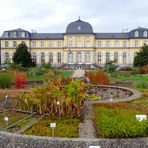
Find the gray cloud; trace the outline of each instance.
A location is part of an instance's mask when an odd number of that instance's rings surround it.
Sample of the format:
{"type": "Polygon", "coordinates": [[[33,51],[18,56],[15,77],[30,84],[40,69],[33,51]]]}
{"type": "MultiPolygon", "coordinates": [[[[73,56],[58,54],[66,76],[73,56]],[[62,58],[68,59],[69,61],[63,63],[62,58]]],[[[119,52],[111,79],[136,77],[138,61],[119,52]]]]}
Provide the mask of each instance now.
{"type": "Polygon", "coordinates": [[[34,1],[28,0],[1,0],[0,11],[0,34],[5,30],[13,29],[21,27],[29,31],[33,29],[37,30],[39,32],[65,32],[67,25],[71,22],[77,20],[80,15],[81,19],[88,22],[92,24],[95,32],[120,32],[124,29],[128,28],[130,30],[138,26],[144,27],[148,27],[148,21],[147,17],[148,11],[147,7],[148,7],[148,0],[38,0],[34,1]]]}

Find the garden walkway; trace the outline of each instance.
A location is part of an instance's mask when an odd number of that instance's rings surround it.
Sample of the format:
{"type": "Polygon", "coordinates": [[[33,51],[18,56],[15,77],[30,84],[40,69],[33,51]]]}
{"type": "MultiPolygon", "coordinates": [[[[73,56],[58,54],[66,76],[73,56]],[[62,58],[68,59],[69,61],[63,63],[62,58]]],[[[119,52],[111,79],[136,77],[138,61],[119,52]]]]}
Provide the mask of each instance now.
{"type": "Polygon", "coordinates": [[[82,123],[80,123],[79,128],[79,137],[82,138],[97,138],[96,131],[94,124],[93,120],[94,122],[93,107],[93,103],[89,101],[86,101],[86,106],[87,104],[86,111],[84,114],[84,118],[82,123]]]}
{"type": "Polygon", "coordinates": [[[80,69],[76,69],[78,70],[75,70],[72,76],[72,78],[74,78],[83,77],[85,74],[85,70],[80,69]]]}

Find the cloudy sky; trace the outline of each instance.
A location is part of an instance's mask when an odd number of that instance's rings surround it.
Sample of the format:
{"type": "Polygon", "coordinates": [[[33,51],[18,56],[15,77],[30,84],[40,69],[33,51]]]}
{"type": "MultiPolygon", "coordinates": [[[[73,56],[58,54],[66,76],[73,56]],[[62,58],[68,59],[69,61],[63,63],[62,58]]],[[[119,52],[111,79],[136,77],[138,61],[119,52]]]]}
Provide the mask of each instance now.
{"type": "Polygon", "coordinates": [[[128,29],[130,30],[134,28],[139,26],[148,28],[148,0],[0,0],[0,34],[5,30],[15,29],[17,28],[21,28],[25,29],[29,31],[33,30],[37,30],[37,32],[59,32],[57,33],[65,32],[67,25],[71,22],[77,20],[80,15],[81,19],[90,23],[91,23],[94,29],[94,32],[120,32],[124,29],[128,29]]]}

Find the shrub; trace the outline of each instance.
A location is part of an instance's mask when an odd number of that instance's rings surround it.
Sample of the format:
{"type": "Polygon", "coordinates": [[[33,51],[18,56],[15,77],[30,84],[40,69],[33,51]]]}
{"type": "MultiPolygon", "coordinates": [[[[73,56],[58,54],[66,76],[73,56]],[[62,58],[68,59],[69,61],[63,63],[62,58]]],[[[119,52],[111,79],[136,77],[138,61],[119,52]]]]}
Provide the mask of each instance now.
{"type": "Polygon", "coordinates": [[[2,89],[7,88],[9,88],[11,86],[12,82],[12,76],[8,73],[0,73],[0,88],[4,88],[2,89]]]}
{"type": "Polygon", "coordinates": [[[24,88],[26,83],[27,78],[27,74],[24,72],[20,72],[16,73],[16,75],[15,84],[17,88],[24,88]]]}
{"type": "Polygon", "coordinates": [[[143,112],[137,111],[139,110],[129,108],[127,111],[127,109],[119,108],[120,107],[114,108],[110,108],[101,106],[95,108],[96,120],[96,126],[100,136],[104,138],[123,138],[138,137],[147,136],[148,134],[148,124],[147,120],[141,122],[137,121],[137,120],[135,117],[136,114],[140,114],[143,112]]]}
{"type": "Polygon", "coordinates": [[[146,65],[140,68],[140,73],[143,74],[148,74],[148,65],[146,65]]]}
{"type": "Polygon", "coordinates": [[[86,72],[86,77],[88,77],[92,83],[97,84],[104,85],[109,84],[109,78],[107,74],[108,73],[106,73],[103,71],[97,71],[96,73],[90,72],[86,72]]]}

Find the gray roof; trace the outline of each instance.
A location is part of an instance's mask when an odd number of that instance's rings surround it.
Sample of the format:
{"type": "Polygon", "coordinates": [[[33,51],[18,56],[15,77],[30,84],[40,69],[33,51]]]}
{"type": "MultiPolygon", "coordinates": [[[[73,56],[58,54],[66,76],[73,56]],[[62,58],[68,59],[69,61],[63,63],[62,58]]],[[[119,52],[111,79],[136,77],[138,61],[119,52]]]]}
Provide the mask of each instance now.
{"type": "Polygon", "coordinates": [[[93,29],[91,25],[87,22],[85,22],[79,19],[79,20],[76,21],[69,24],[66,29],[66,34],[92,34],[93,33],[93,29]],[[81,29],[78,29],[79,28],[81,29]]]}
{"type": "Polygon", "coordinates": [[[63,39],[63,34],[61,33],[31,33],[31,39],[63,39]]]}
{"type": "Polygon", "coordinates": [[[96,33],[96,38],[99,39],[114,39],[115,37],[115,39],[119,38],[120,39],[124,39],[125,37],[125,39],[129,38],[129,37],[128,33],[96,33]]]}
{"type": "Polygon", "coordinates": [[[18,39],[29,39],[30,37],[30,33],[27,31],[23,29],[19,28],[20,29],[16,29],[5,31],[4,32],[1,37],[1,39],[7,39],[5,38],[9,39],[13,39],[11,38],[15,39],[13,38],[18,39]],[[25,32],[25,37],[22,37],[22,32],[25,32]],[[14,37],[13,33],[15,32],[16,33],[16,37],[14,37]],[[6,33],[8,33],[8,37],[5,36],[6,33]]]}

